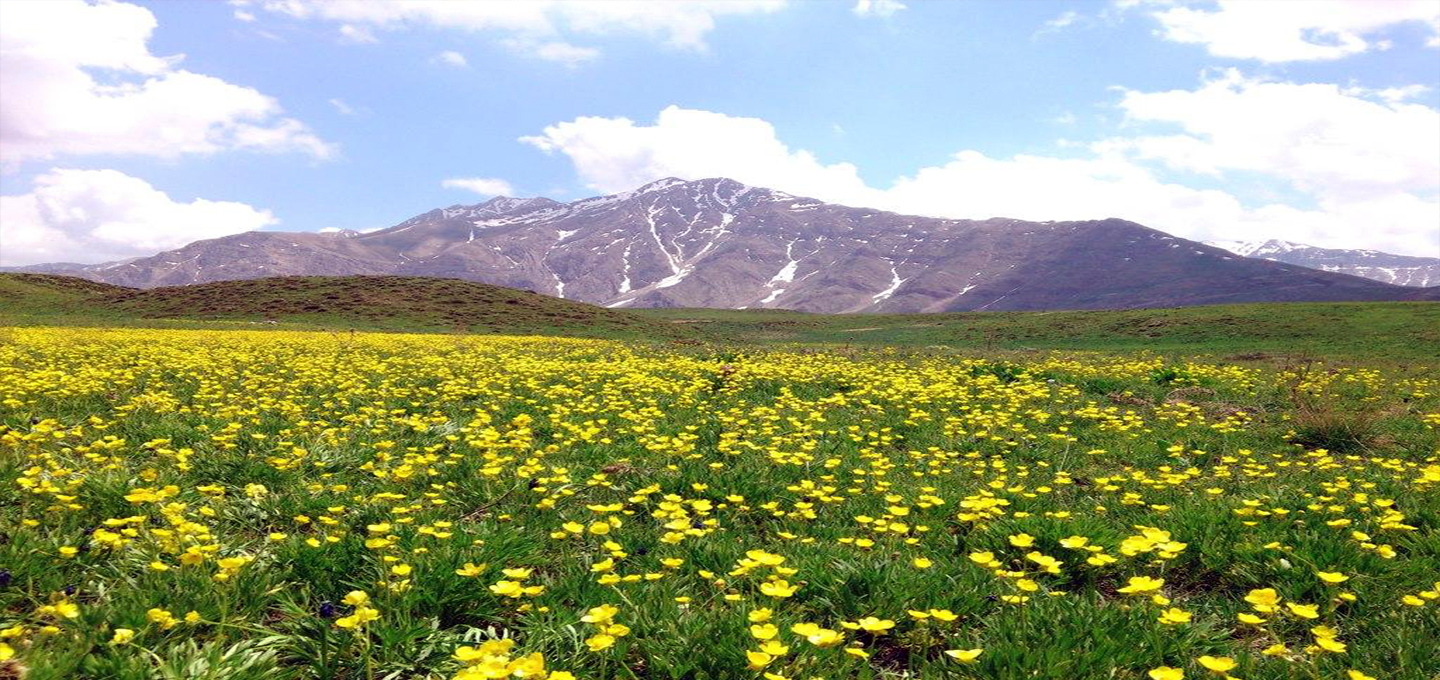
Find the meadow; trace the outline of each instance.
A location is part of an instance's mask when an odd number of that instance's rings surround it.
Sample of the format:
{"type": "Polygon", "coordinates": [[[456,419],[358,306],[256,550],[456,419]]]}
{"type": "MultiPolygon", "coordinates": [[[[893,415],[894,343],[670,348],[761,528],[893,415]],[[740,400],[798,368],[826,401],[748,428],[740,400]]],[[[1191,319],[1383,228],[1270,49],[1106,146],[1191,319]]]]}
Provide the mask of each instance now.
{"type": "Polygon", "coordinates": [[[0,678],[646,679],[1037,678],[1060,680],[1298,679],[1432,679],[1440,672],[1440,375],[1432,359],[1398,362],[1118,350],[1001,352],[698,342],[645,343],[585,338],[33,326],[0,331],[0,678]]]}

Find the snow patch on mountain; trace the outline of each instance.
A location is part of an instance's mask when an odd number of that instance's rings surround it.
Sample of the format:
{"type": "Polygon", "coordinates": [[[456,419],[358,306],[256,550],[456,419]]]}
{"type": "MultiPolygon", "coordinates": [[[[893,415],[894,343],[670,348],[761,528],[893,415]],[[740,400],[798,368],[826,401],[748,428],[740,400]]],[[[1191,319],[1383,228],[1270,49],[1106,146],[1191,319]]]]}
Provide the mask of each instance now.
{"type": "Polygon", "coordinates": [[[1243,256],[1367,278],[1396,285],[1416,287],[1440,286],[1440,258],[1397,255],[1369,249],[1331,249],[1272,239],[1260,241],[1211,241],[1206,244],[1243,256]]]}
{"type": "Polygon", "coordinates": [[[899,275],[896,265],[890,261],[891,278],[892,278],[889,286],[872,297],[872,303],[878,303],[890,298],[899,288],[903,284],[904,280],[899,275]]]}

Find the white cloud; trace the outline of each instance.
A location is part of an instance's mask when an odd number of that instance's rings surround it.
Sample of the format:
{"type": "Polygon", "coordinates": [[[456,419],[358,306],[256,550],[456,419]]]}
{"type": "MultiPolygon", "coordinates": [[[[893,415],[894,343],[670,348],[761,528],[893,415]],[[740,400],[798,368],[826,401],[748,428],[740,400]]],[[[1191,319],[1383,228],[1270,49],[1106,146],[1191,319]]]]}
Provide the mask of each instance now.
{"type": "Polygon", "coordinates": [[[688,178],[723,176],[749,183],[832,200],[836,196],[869,197],[876,192],[866,187],[852,164],[823,165],[807,151],[790,149],[779,140],[772,125],[763,119],[734,117],[719,113],[670,106],[661,111],[654,125],[639,125],[626,118],[584,117],[546,127],[541,135],[523,137],[519,140],[549,153],[558,152],[567,155],[588,187],[607,193],[627,190],[653,180],[669,176],[688,178]]]}
{"type": "Polygon", "coordinates": [[[1376,248],[1393,252],[1433,255],[1440,250],[1440,200],[1397,191],[1360,202],[1321,198],[1313,209],[1275,203],[1251,207],[1223,189],[1200,189],[1158,177],[1150,168],[1122,155],[1109,153],[1074,159],[1021,155],[1006,159],[989,158],[975,151],[958,152],[945,166],[923,168],[910,177],[898,179],[886,193],[884,207],[895,211],[960,218],[1000,216],[1031,220],[1064,220],[1120,217],[1193,240],[1276,238],[1322,246],[1376,248]]]}
{"type": "Polygon", "coordinates": [[[327,101],[342,115],[351,116],[356,114],[357,112],[353,107],[341,99],[337,98],[332,98],[327,101]]]}
{"type": "Polygon", "coordinates": [[[127,154],[167,157],[240,148],[271,152],[299,151],[322,159],[331,156],[335,150],[295,119],[283,117],[277,101],[253,89],[175,67],[184,56],[159,57],[150,53],[147,43],[156,25],[155,17],[145,8],[116,1],[92,5],[77,0],[7,3],[4,22],[0,22],[0,77],[4,83],[5,106],[0,109],[0,160],[7,165],[62,155],[127,154]]]}
{"type": "MultiPolygon", "coordinates": [[[[522,142],[568,158],[587,187],[606,193],[622,191],[668,176],[695,179],[718,176],[847,205],[874,207],[904,213],[957,218],[1009,217],[1032,220],[1096,219],[1117,216],[1196,240],[1278,238],[1324,246],[1380,248],[1403,253],[1434,254],[1440,246],[1440,202],[1434,186],[1409,189],[1407,172],[1395,174],[1396,185],[1380,191],[1375,178],[1363,171],[1355,181],[1372,190],[1353,192],[1335,190],[1338,166],[1306,183],[1314,206],[1271,205],[1248,206],[1227,190],[1200,188],[1162,176],[1147,157],[1115,139],[1094,145],[1075,158],[1024,155],[995,159],[973,150],[960,151],[943,165],[922,168],[883,187],[868,185],[851,163],[824,163],[807,150],[789,148],[767,121],[670,106],[649,126],[624,118],[584,117],[548,126],[539,135],[521,138],[522,142]]],[[[1222,159],[1223,152],[1208,150],[1209,141],[1196,138],[1195,151],[1209,158],[1222,159]]],[[[1296,123],[1314,124],[1309,117],[1296,123]]]]}
{"type": "MultiPolygon", "coordinates": [[[[1204,45],[1213,56],[1274,62],[1332,60],[1367,51],[1388,48],[1387,41],[1369,39],[1371,35],[1384,28],[1407,22],[1421,22],[1440,35],[1440,3],[1433,0],[1394,0],[1359,2],[1351,0],[1288,0],[1284,2],[1267,2],[1251,0],[1219,0],[1211,9],[1183,5],[1167,7],[1150,12],[1162,25],[1161,35],[1172,41],[1204,45]]],[[[1431,36],[1426,44],[1436,43],[1437,37],[1431,36]]]]}
{"type": "Polygon", "coordinates": [[[467,190],[483,196],[495,196],[510,195],[515,193],[511,184],[503,179],[474,177],[470,178],[450,178],[442,181],[442,187],[447,188],[467,190]]]}
{"type": "Polygon", "coordinates": [[[92,263],[151,254],[199,240],[259,229],[279,222],[268,210],[257,209],[244,203],[196,199],[188,203],[175,201],[143,180],[112,170],[52,169],[36,178],[31,193],[0,196],[0,224],[5,225],[0,237],[0,262],[10,265],[58,261],[92,263]]]}
{"type": "Polygon", "coordinates": [[[1413,84],[1404,86],[1384,88],[1380,89],[1350,88],[1344,91],[1348,94],[1353,94],[1373,96],[1392,104],[1399,103],[1416,97],[1430,90],[1429,86],[1417,84],[1413,84]]]}
{"type": "Polygon", "coordinates": [[[857,0],[852,9],[853,13],[862,17],[889,17],[902,10],[906,9],[906,5],[898,0],[857,0]]]}
{"type": "Polygon", "coordinates": [[[571,68],[597,59],[601,54],[598,49],[579,46],[562,41],[538,41],[521,38],[512,38],[501,41],[503,45],[515,53],[530,57],[561,64],[571,68]]]}
{"type": "Polygon", "coordinates": [[[451,50],[447,50],[441,52],[434,57],[435,62],[451,66],[462,68],[468,67],[468,61],[464,55],[456,51],[451,50]]]}
{"type": "Polygon", "coordinates": [[[338,29],[338,33],[342,42],[357,44],[366,44],[377,43],[378,39],[369,27],[350,24],[344,24],[338,29]]]}
{"type": "Polygon", "coordinates": [[[456,2],[438,0],[263,0],[259,5],[268,10],[301,19],[315,19],[341,23],[341,31],[356,31],[364,27],[388,30],[421,27],[499,33],[500,37],[543,48],[534,56],[566,63],[578,63],[592,58],[577,51],[594,49],[576,46],[567,36],[635,35],[657,40],[670,48],[697,51],[706,50],[705,39],[721,16],[766,14],[783,8],[786,0],[697,0],[689,2],[652,2],[641,0],[529,0],[513,2],[456,2]]]}
{"type": "Polygon", "coordinates": [[[1270,82],[1246,77],[1231,69],[1193,89],[1158,92],[1125,91],[1119,106],[1131,121],[1179,126],[1181,134],[1135,137],[1117,141],[1145,158],[1160,160],[1172,168],[1210,174],[1237,171],[1262,173],[1284,179],[1302,191],[1338,200],[1367,200],[1396,191],[1440,192],[1440,110],[1419,104],[1398,102],[1392,91],[1347,90],[1333,84],[1270,82]]]}
{"type": "Polygon", "coordinates": [[[1052,19],[1045,21],[1039,29],[1032,35],[1032,39],[1047,34],[1060,32],[1082,20],[1082,16],[1077,12],[1073,10],[1068,10],[1052,19]]]}

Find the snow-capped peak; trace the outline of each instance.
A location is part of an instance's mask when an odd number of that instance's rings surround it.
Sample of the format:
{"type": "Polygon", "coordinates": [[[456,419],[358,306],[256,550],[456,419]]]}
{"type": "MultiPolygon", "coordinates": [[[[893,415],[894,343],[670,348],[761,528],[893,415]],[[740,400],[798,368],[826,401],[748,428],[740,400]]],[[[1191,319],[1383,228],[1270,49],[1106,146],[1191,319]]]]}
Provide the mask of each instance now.
{"type": "Polygon", "coordinates": [[[542,197],[516,198],[499,196],[477,206],[476,215],[503,215],[554,203],[554,201],[542,197]]]}
{"type": "Polygon", "coordinates": [[[1261,241],[1207,241],[1207,245],[1227,250],[1243,257],[1256,258],[1327,271],[1344,273],[1398,285],[1418,287],[1432,286],[1440,282],[1440,258],[1400,255],[1366,249],[1340,249],[1324,248],[1274,239],[1261,241]]]}
{"type": "Polygon", "coordinates": [[[499,196],[479,204],[471,205],[455,205],[442,209],[443,217],[449,219],[457,217],[480,218],[490,218],[521,213],[530,212],[559,204],[551,199],[541,197],[519,198],[499,196]]]}
{"type": "Polygon", "coordinates": [[[1312,246],[1274,239],[1259,241],[1228,241],[1224,240],[1206,241],[1206,245],[1223,249],[1244,257],[1255,257],[1259,258],[1311,248],[1312,246]]]}
{"type": "Polygon", "coordinates": [[[673,177],[668,177],[648,183],[628,193],[632,195],[639,195],[667,189],[679,185],[687,184],[686,181],[673,177]]]}

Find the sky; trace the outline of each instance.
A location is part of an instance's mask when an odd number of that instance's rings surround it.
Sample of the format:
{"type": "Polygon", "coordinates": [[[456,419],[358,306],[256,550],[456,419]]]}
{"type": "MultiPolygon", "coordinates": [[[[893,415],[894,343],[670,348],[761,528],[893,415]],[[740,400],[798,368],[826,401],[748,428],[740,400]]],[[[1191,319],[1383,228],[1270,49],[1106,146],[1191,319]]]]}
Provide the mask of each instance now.
{"type": "Polygon", "coordinates": [[[299,231],[384,228],[436,207],[477,203],[496,195],[545,196],[564,201],[627,190],[656,179],[723,177],[833,202],[928,216],[1044,220],[1123,218],[1195,240],[1279,240],[1440,257],[1440,0],[979,2],[904,0],[559,1],[503,2],[324,0],[89,2],[82,0],[0,0],[0,264],[106,261],[155,253],[197,240],[257,229],[299,231]]]}

